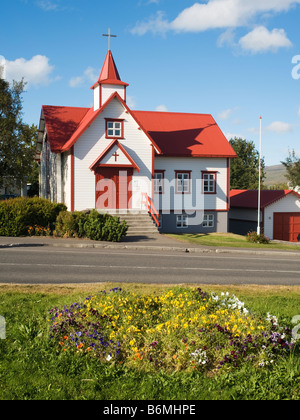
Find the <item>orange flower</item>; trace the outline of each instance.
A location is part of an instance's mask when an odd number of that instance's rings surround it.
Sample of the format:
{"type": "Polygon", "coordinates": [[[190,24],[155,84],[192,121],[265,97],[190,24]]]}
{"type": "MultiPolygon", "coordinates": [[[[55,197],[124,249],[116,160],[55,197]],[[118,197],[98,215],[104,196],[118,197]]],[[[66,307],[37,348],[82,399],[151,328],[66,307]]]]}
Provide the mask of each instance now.
{"type": "Polygon", "coordinates": [[[79,343],[81,344],[77,345],[77,349],[81,349],[83,347],[83,343],[79,343]]]}
{"type": "Polygon", "coordinates": [[[141,354],[137,353],[134,355],[140,360],[144,359],[143,358],[143,356],[141,354]]]}

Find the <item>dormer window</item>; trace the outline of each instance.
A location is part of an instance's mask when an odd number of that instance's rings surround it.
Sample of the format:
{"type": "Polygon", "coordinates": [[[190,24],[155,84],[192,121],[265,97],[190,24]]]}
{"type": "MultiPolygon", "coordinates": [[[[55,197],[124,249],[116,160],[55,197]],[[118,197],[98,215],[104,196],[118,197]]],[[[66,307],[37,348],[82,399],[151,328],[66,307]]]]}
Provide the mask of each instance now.
{"type": "Polygon", "coordinates": [[[123,138],[123,120],[117,119],[106,119],[106,138],[123,138]]]}

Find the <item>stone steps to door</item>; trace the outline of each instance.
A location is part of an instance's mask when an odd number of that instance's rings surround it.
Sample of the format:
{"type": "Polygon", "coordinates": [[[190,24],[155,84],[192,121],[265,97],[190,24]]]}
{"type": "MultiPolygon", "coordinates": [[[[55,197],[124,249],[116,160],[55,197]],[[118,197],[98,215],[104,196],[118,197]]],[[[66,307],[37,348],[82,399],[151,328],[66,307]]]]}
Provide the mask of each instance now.
{"type": "Polygon", "coordinates": [[[149,214],[144,212],[139,212],[124,210],[108,211],[108,213],[112,215],[120,218],[120,220],[126,220],[129,227],[127,233],[127,234],[132,235],[147,235],[159,234],[158,230],[155,224],[152,220],[149,214]]]}

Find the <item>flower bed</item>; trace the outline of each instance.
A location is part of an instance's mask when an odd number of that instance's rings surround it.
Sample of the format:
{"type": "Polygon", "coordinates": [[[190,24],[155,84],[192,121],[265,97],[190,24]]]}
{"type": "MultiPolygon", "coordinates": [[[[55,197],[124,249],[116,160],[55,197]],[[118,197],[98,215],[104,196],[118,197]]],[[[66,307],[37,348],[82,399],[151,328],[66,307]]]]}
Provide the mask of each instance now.
{"type": "Polygon", "coordinates": [[[62,309],[54,308],[50,310],[50,337],[62,351],[72,351],[89,354],[104,363],[119,363],[128,366],[133,366],[149,371],[161,369],[172,371],[184,370],[189,371],[197,370],[215,373],[221,370],[234,369],[247,362],[261,368],[273,363],[280,357],[287,355],[293,346],[291,330],[280,326],[276,318],[269,315],[263,319],[251,313],[237,297],[222,293],[218,295],[213,293],[209,294],[200,289],[178,288],[173,289],[160,296],[152,295],[137,295],[117,288],[88,297],[83,303],[75,303],[62,309]]]}

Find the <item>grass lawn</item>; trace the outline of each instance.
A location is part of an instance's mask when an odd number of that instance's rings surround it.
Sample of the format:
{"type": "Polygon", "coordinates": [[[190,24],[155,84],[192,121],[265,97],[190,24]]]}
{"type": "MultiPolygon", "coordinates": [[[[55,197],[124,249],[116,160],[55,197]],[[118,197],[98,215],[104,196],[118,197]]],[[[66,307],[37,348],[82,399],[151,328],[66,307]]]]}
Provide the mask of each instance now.
{"type": "Polygon", "coordinates": [[[218,247],[235,247],[261,249],[269,250],[274,249],[282,250],[299,251],[300,254],[300,245],[295,245],[283,243],[279,243],[272,241],[268,244],[251,243],[247,241],[245,236],[229,233],[211,233],[209,234],[167,234],[169,237],[180,241],[198,245],[218,247]]]}
{"type": "MultiPolygon", "coordinates": [[[[59,351],[49,340],[48,310],[54,307],[62,308],[75,302],[82,302],[88,295],[115,287],[120,287],[137,294],[162,293],[171,286],[128,284],[107,284],[56,286],[18,286],[0,285],[0,314],[6,318],[6,339],[0,339],[0,399],[19,400],[134,400],[200,400],[261,399],[268,400],[300,398],[300,356],[297,347],[287,356],[275,364],[259,370],[246,363],[234,372],[206,375],[200,372],[167,372],[163,371],[147,372],[130,367],[101,363],[98,359],[79,354],[59,351]]],[[[264,315],[268,312],[276,316],[281,324],[292,327],[291,320],[293,316],[300,314],[300,287],[242,285],[242,286],[197,286],[208,292],[227,292],[234,294],[256,313],[264,315]]]]}

